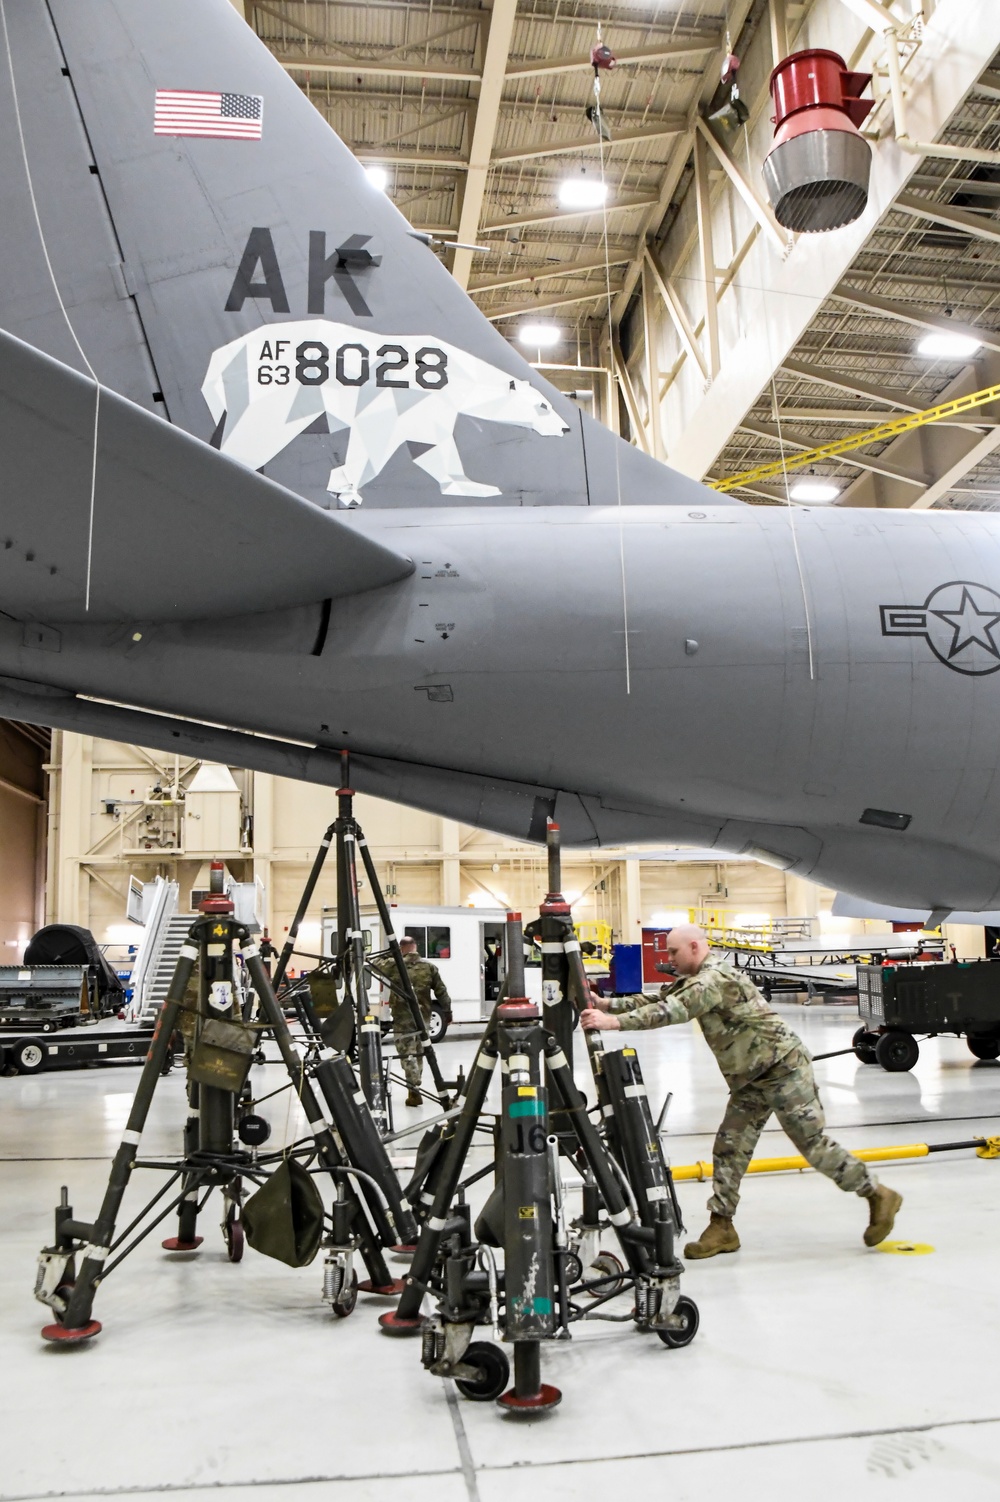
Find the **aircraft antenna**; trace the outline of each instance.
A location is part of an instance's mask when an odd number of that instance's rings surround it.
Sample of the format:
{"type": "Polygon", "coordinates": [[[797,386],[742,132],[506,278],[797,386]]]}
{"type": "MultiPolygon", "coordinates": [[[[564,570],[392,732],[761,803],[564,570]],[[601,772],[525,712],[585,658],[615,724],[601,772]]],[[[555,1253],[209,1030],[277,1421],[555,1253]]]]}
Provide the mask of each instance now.
{"type": "Polygon", "coordinates": [[[7,21],[5,0],[0,0],[0,15],[20,149],[33,214],[45,262],[58,305],[77,351],[95,385],[95,402],[89,502],[85,592],[85,611],[89,611],[92,567],[93,539],[101,386],[98,378],[78,338],[64,302],[52,264],[40,216],[25,140],[7,21]]]}
{"type": "MultiPolygon", "coordinates": [[[[605,144],[611,133],[605,133],[601,111],[601,71],[613,69],[616,60],[610,48],[603,44],[601,22],[597,22],[597,43],[590,54],[594,73],[594,102],[592,119],[598,136],[601,184],[602,188],[602,245],[604,261],[608,326],[609,356],[613,360],[612,294],[611,289],[607,194],[605,167],[605,144]]],[[[631,694],[630,654],[626,563],[625,558],[620,467],[620,445],[615,443],[615,469],[618,516],[619,554],[622,597],[625,678],[626,696],[631,694]]]]}

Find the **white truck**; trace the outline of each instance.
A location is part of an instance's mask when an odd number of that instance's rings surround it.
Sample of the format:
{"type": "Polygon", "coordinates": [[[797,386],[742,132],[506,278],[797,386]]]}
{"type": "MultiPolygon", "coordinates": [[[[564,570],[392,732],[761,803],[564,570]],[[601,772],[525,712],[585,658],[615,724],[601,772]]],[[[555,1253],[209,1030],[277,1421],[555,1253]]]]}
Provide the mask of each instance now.
{"type": "MultiPolygon", "coordinates": [[[[433,1042],[442,1039],[450,1024],[479,1024],[490,1015],[504,977],[502,943],[507,914],[504,908],[483,908],[400,905],[391,906],[392,924],[397,937],[411,936],[416,940],[418,953],[436,964],[451,999],[451,1011],[434,1004],[429,1030],[433,1042]]],[[[362,909],[361,918],[366,952],[374,957],[387,948],[378,912],[373,909],[362,909]]],[[[322,909],[322,951],[325,957],[335,953],[337,924],[336,909],[322,909]]],[[[369,992],[373,1005],[378,1005],[384,1017],[388,1015],[389,989],[374,980],[369,992]]],[[[533,983],[540,1002],[540,979],[537,969],[530,969],[529,994],[533,983]]]]}

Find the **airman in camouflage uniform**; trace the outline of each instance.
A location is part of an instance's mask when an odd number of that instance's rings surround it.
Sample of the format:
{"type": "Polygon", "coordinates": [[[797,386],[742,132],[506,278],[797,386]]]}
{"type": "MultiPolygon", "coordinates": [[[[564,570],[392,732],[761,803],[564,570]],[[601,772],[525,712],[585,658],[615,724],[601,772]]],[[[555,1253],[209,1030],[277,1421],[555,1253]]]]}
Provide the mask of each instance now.
{"type": "Polygon", "coordinates": [[[867,1167],[824,1133],[825,1120],[814,1077],[811,1058],[798,1037],[764,1001],[750,978],[712,952],[702,931],[687,925],[670,930],[667,947],[678,980],[662,987],[657,1001],[641,995],[604,1000],[594,997],[595,1006],[583,1014],[583,1026],[635,1030],[673,1025],[697,1019],[731,1091],[728,1105],[714,1144],[714,1191],[708,1203],[710,1224],[699,1240],[686,1246],[685,1256],[698,1258],[739,1250],[740,1241],[733,1225],[741,1182],[765,1124],[772,1112],[806,1160],[841,1188],[869,1199],[870,1223],[863,1240],[871,1247],[887,1237],[902,1201],[897,1193],[879,1184],[867,1167]]]}
{"type": "MultiPolygon", "coordinates": [[[[414,1025],[408,1006],[402,998],[392,995],[391,1006],[396,1050],[408,1085],[407,1106],[418,1106],[423,1102],[419,1090],[422,1076],[423,1060],[422,1040],[414,1025]]],[[[430,961],[419,956],[415,940],[404,937],[400,943],[405,965],[411,981],[425,1025],[429,1024],[432,1010],[432,998],[450,1008],[450,998],[439,969],[430,961]]]]}

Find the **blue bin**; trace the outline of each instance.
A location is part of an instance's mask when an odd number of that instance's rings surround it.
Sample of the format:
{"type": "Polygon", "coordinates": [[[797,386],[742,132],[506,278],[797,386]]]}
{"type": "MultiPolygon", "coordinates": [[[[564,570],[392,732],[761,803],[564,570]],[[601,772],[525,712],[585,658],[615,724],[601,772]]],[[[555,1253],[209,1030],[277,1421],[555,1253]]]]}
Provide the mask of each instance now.
{"type": "Polygon", "coordinates": [[[614,944],[610,972],[612,993],[619,995],[636,994],[642,992],[642,945],[614,944]]]}

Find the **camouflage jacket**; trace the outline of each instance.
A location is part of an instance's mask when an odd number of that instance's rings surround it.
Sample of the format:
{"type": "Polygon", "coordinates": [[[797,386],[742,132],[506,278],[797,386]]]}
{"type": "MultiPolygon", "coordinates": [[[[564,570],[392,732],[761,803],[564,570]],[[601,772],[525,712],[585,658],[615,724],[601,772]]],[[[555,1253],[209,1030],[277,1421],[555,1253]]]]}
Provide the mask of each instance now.
{"type": "Polygon", "coordinates": [[[735,1089],[755,1079],[803,1045],[795,1033],[770,1009],[749,977],[725,962],[722,957],[710,952],[698,972],[661,988],[659,1000],[649,1001],[644,995],[615,998],[610,1011],[621,1014],[620,1027],[626,1031],[673,1025],[696,1019],[731,1089],[735,1089]]]}
{"type": "Polygon", "coordinates": [[[404,961],[419,1004],[423,1010],[430,1010],[432,997],[450,1011],[451,1000],[439,970],[433,963],[416,954],[404,955],[404,961]]]}

